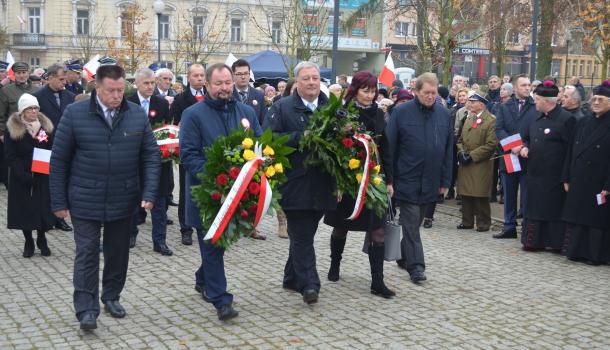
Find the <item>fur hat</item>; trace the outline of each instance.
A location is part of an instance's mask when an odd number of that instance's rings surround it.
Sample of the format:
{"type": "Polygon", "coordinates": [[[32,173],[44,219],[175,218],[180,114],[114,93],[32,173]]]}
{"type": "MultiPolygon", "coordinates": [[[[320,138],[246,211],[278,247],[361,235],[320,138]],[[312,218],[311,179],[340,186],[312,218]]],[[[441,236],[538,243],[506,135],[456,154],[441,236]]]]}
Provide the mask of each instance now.
{"type": "Polygon", "coordinates": [[[25,93],[19,98],[18,103],[18,112],[21,114],[26,109],[34,106],[39,108],[40,107],[38,103],[38,101],[36,97],[30,94],[26,93],[25,93]]]}

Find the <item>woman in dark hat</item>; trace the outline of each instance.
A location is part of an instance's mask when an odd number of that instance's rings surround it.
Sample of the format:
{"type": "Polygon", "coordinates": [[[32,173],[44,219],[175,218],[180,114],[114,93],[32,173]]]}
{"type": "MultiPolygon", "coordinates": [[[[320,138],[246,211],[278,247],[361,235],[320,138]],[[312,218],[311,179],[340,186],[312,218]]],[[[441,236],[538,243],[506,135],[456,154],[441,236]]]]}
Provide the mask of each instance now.
{"type": "MultiPolygon", "coordinates": [[[[368,249],[369,260],[372,278],[371,293],[386,298],[390,298],[396,294],[385,286],[383,278],[384,246],[384,219],[376,216],[373,211],[364,208],[358,218],[352,221],[346,219],[352,212],[356,201],[348,196],[344,195],[336,210],[326,213],[324,222],[334,228],[332,232],[330,245],[331,249],[331,264],[328,276],[329,281],[339,281],[340,265],[348,231],[364,231],[371,234],[371,243],[368,249]]],[[[374,133],[381,161],[381,168],[385,175],[389,194],[393,192],[392,182],[393,176],[390,152],[385,135],[385,121],[383,112],[375,102],[378,94],[377,85],[377,78],[368,71],[360,71],[355,74],[345,96],[345,106],[353,102],[359,113],[359,121],[365,126],[367,131],[374,133]]]]}
{"type": "Polygon", "coordinates": [[[5,150],[6,158],[9,168],[9,181],[7,215],[7,228],[22,230],[25,240],[23,256],[27,258],[33,256],[35,247],[32,235],[33,230],[37,231],[36,244],[44,257],[51,255],[46,239],[45,232],[53,228],[56,220],[50,208],[50,198],[48,176],[48,158],[47,160],[47,174],[37,172],[33,172],[33,159],[40,160],[44,166],[44,157],[34,157],[35,149],[44,150],[40,153],[49,152],[52,147],[52,141],[53,125],[50,119],[40,113],[37,98],[27,93],[21,96],[18,102],[18,112],[13,113],[7,123],[8,137],[5,137],[5,150]]]}

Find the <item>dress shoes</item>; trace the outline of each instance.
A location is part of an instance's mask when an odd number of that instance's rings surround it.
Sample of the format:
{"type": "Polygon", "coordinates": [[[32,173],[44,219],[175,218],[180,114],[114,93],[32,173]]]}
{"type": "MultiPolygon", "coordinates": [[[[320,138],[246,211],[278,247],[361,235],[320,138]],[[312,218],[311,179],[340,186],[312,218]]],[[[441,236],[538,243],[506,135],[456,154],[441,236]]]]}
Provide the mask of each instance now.
{"type": "Polygon", "coordinates": [[[423,225],[424,228],[432,228],[432,223],[433,219],[429,218],[424,218],[423,225]]]}
{"type": "Polygon", "coordinates": [[[168,203],[169,206],[177,206],[180,205],[173,200],[169,200],[168,203]]]}
{"type": "Polygon", "coordinates": [[[125,309],[121,306],[118,300],[110,300],[104,302],[104,307],[105,311],[109,312],[112,317],[115,318],[124,318],[126,315],[125,309]]]}
{"type": "Polygon", "coordinates": [[[136,245],[136,238],[135,236],[131,236],[130,239],[130,243],[129,245],[130,249],[134,248],[136,245]]]}
{"type": "Polygon", "coordinates": [[[169,247],[164,243],[154,243],[153,248],[154,251],[160,253],[160,254],[165,256],[169,256],[173,255],[173,253],[169,247]]]}
{"type": "Polygon", "coordinates": [[[517,238],[517,233],[515,229],[511,229],[513,230],[503,230],[501,233],[493,235],[492,237],[498,239],[513,239],[517,238]]]}
{"type": "Polygon", "coordinates": [[[29,258],[33,256],[34,255],[35,247],[34,240],[31,238],[27,239],[26,239],[22,256],[25,258],[29,258]]]}
{"type": "Polygon", "coordinates": [[[174,221],[170,219],[167,219],[166,221],[166,225],[173,225],[174,223],[174,221]]]}
{"type": "Polygon", "coordinates": [[[226,321],[234,318],[238,316],[238,312],[232,307],[232,304],[226,304],[228,305],[224,305],[217,309],[217,313],[219,320],[224,321],[226,321]]]}
{"type": "Polygon", "coordinates": [[[67,222],[63,219],[57,219],[55,227],[56,228],[63,231],[68,232],[73,230],[71,226],[67,224],[67,222]]]}
{"type": "Polygon", "coordinates": [[[303,292],[303,301],[309,305],[310,305],[314,304],[318,302],[318,292],[317,292],[313,289],[308,289],[303,292]]]}
{"type": "Polygon", "coordinates": [[[83,330],[93,330],[97,328],[97,326],[96,317],[94,313],[84,313],[80,320],[80,329],[83,330]]]}
{"type": "Polygon", "coordinates": [[[424,272],[422,271],[416,271],[411,274],[410,278],[413,283],[418,284],[422,282],[427,280],[427,277],[426,277],[424,272]]]}
{"type": "Polygon", "coordinates": [[[193,243],[192,237],[192,233],[181,233],[181,241],[183,245],[192,245],[193,243]]]}
{"type": "Polygon", "coordinates": [[[201,294],[202,298],[204,301],[209,303],[211,302],[205,290],[205,286],[196,284],[195,286],[195,290],[199,293],[201,294]]]}
{"type": "Polygon", "coordinates": [[[467,226],[463,224],[459,224],[456,228],[459,230],[473,229],[475,227],[473,226],[467,226]]]}

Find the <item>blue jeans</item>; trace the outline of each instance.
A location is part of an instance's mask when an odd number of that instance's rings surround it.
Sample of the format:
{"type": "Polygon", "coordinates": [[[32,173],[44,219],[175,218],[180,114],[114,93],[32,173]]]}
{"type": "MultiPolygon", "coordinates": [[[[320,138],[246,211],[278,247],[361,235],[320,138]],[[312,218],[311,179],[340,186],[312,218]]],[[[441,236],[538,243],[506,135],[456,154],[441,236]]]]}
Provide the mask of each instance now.
{"type": "Polygon", "coordinates": [[[210,241],[204,241],[205,232],[197,228],[197,235],[202,261],[201,265],[195,274],[196,280],[196,284],[204,287],[208,297],[213,305],[218,309],[225,305],[231,304],[233,300],[233,295],[227,292],[227,284],[224,267],[224,249],[212,245],[210,241]]]}
{"type": "MultiPolygon", "coordinates": [[[[518,194],[520,194],[520,208],[523,214],[526,212],[527,198],[527,181],[526,174],[519,172],[509,174],[504,171],[501,171],[501,178],[504,194],[504,230],[516,230],[517,208],[517,202],[518,194]]],[[[522,227],[526,227],[526,218],[523,219],[522,227]]]]}
{"type": "Polygon", "coordinates": [[[160,196],[156,198],[154,206],[151,210],[152,230],[152,237],[153,243],[160,244],[164,244],[166,240],[167,216],[167,197],[163,196],[160,196]]]}

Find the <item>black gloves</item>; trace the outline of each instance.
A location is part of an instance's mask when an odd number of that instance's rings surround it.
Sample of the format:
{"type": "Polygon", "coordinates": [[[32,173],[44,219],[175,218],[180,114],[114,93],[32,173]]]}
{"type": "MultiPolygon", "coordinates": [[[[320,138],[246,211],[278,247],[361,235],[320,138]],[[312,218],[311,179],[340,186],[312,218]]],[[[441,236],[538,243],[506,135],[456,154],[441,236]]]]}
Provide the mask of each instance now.
{"type": "Polygon", "coordinates": [[[466,165],[472,163],[472,159],[469,154],[470,153],[465,152],[462,152],[458,153],[458,162],[462,165],[466,165]]]}

